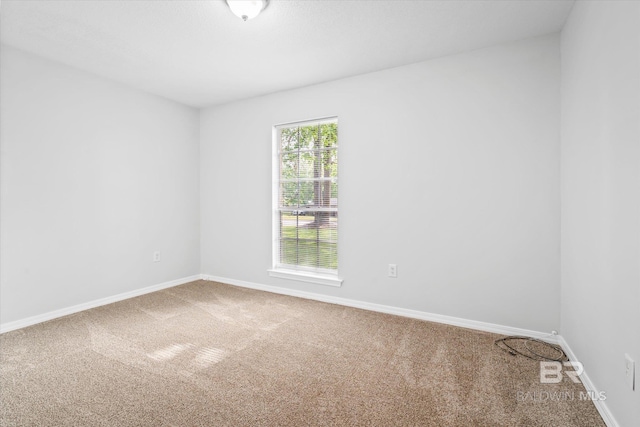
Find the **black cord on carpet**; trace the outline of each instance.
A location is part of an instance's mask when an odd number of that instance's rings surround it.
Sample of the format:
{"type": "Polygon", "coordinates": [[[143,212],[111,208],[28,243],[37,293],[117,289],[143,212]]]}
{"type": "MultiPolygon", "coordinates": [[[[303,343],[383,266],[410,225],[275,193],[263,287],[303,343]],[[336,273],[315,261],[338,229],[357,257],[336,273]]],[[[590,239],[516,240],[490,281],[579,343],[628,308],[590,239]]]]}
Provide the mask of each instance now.
{"type": "Polygon", "coordinates": [[[510,336],[493,341],[497,347],[513,356],[522,356],[535,361],[565,361],[569,359],[566,354],[559,345],[555,345],[535,338],[520,336],[510,336]],[[530,347],[533,342],[539,348],[534,350],[530,347]]]}

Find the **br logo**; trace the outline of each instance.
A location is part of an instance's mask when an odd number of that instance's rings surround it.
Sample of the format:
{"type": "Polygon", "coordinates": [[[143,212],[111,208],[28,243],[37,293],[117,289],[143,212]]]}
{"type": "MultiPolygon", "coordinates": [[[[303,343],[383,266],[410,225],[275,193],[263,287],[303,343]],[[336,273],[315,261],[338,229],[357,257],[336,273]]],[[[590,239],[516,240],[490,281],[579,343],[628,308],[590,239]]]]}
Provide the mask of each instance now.
{"type": "Polygon", "coordinates": [[[563,367],[572,367],[572,370],[565,370],[564,374],[568,377],[575,383],[579,383],[581,381],[577,378],[584,372],[583,365],[579,362],[566,362],[562,363],[558,361],[540,361],[540,382],[549,384],[560,383],[563,378],[563,367]]]}

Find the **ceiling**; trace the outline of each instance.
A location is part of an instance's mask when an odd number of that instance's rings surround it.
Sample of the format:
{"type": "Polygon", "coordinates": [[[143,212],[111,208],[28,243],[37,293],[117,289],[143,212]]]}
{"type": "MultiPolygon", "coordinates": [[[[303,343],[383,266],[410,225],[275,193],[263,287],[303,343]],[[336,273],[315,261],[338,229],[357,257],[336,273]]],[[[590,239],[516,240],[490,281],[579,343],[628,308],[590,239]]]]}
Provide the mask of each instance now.
{"type": "Polygon", "coordinates": [[[194,107],[209,106],[417,62],[432,58],[560,31],[569,13],[574,1],[546,0],[517,1],[513,0],[420,1],[385,0],[271,0],[267,8],[255,19],[244,22],[232,14],[223,0],[63,0],[0,0],[1,42],[194,107]]]}

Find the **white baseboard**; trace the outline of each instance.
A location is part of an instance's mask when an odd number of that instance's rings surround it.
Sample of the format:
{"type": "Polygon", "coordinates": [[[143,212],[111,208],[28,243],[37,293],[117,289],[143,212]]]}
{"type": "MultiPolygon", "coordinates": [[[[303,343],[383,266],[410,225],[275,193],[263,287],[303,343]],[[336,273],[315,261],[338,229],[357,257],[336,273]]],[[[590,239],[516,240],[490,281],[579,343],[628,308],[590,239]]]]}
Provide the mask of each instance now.
{"type": "Polygon", "coordinates": [[[541,339],[553,343],[558,343],[556,336],[547,333],[484,322],[449,316],[409,309],[349,299],[285,288],[208,275],[200,275],[203,280],[213,281],[248,288],[297,297],[330,303],[378,312],[423,320],[505,335],[513,335],[526,336],[541,339]]]}
{"type": "MultiPolygon", "coordinates": [[[[603,419],[607,427],[620,427],[604,400],[593,400],[593,402],[600,415],[603,419]]],[[[591,380],[585,370],[579,377],[587,392],[593,395],[598,396],[600,392],[591,380]]],[[[559,336],[559,343],[565,352],[570,361],[574,362],[578,362],[580,361],[563,336],[559,336]]]]}
{"type": "Polygon", "coordinates": [[[201,279],[202,275],[195,275],[154,285],[140,289],[115,295],[57,310],[15,321],[0,324],[0,333],[3,333],[40,323],[89,309],[142,295],[164,289],[201,279]]]}

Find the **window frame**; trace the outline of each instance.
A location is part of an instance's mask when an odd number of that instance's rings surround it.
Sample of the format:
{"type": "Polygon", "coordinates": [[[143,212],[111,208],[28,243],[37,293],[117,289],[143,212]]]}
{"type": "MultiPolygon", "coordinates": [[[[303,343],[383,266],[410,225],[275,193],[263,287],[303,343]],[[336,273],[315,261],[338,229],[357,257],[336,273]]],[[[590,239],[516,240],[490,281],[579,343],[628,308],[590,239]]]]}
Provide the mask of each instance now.
{"type": "MultiPolygon", "coordinates": [[[[338,269],[328,269],[317,267],[308,267],[301,265],[282,264],[280,254],[280,215],[282,211],[280,204],[280,186],[281,182],[280,157],[280,133],[282,129],[310,125],[320,125],[324,123],[338,123],[338,116],[330,116],[318,118],[278,124],[273,126],[272,131],[272,252],[272,268],[268,269],[269,276],[329,286],[340,287],[343,282],[338,273],[338,269]]],[[[339,202],[336,206],[336,216],[338,215],[339,207],[339,202]]],[[[339,154],[340,143],[336,149],[339,154]]],[[[338,172],[340,162],[338,154],[338,172]]],[[[336,242],[336,248],[340,244],[336,242]]],[[[339,180],[339,173],[336,182],[339,180]]],[[[339,220],[337,226],[339,229],[339,220]]]]}

